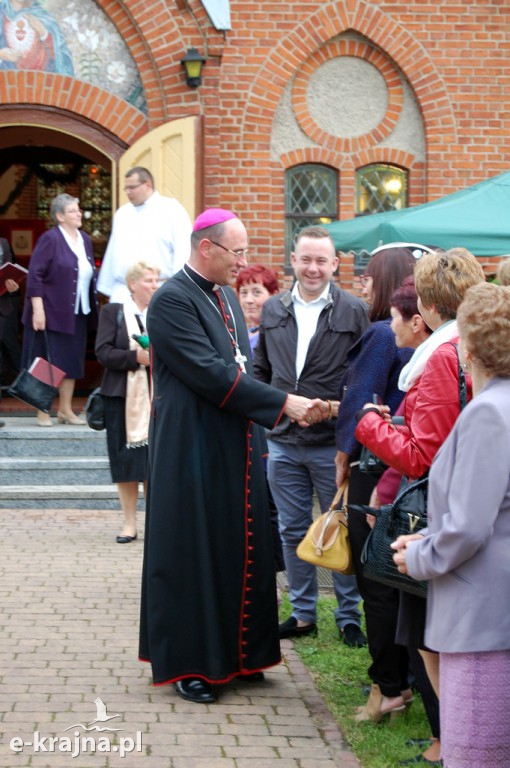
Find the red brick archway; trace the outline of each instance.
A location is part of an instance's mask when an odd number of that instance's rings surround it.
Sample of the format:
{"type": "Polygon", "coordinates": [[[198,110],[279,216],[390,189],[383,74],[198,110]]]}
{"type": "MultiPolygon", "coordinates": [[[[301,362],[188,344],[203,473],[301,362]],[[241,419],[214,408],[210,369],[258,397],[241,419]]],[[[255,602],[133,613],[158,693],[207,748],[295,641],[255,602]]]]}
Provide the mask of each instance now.
{"type": "MultiPolygon", "coordinates": [[[[313,62],[315,51],[320,58],[320,50],[329,45],[343,32],[353,31],[363,35],[366,41],[382,50],[402,72],[409,82],[421,111],[428,153],[439,147],[456,143],[455,119],[449,97],[432,58],[412,34],[375,6],[364,0],[336,0],[312,15],[278,43],[254,80],[243,114],[242,153],[252,158],[259,174],[270,172],[267,186],[270,190],[272,218],[269,235],[271,260],[278,263],[283,260],[284,244],[282,221],[284,213],[283,176],[285,168],[297,162],[324,162],[340,169],[342,174],[342,188],[340,196],[341,210],[348,219],[353,215],[354,185],[354,169],[377,159],[404,165],[410,169],[410,193],[414,204],[426,201],[427,178],[425,164],[393,150],[384,150],[374,142],[366,142],[365,148],[359,145],[351,147],[351,153],[338,151],[347,148],[340,142],[328,146],[295,151],[276,161],[270,158],[271,133],[274,114],[286,86],[306,62],[313,62]]],[[[257,223],[253,223],[256,232],[257,223]]]]}
{"type": "Polygon", "coordinates": [[[0,122],[8,106],[18,107],[20,111],[30,109],[43,108],[38,121],[49,119],[52,109],[62,110],[66,116],[76,115],[78,131],[80,122],[89,121],[126,144],[130,144],[148,130],[148,121],[145,115],[125,101],[114,95],[85,82],[70,77],[50,73],[29,71],[9,71],[0,73],[0,90],[3,104],[0,110],[0,122]]]}
{"type": "Polygon", "coordinates": [[[190,101],[194,104],[196,97],[184,83],[180,61],[186,47],[181,30],[169,4],[162,0],[152,0],[149,11],[144,0],[133,3],[130,11],[118,0],[96,0],[97,4],[113,23],[127,45],[141,79],[147,106],[147,116],[118,97],[91,84],[71,77],[51,73],[30,71],[0,71],[0,91],[3,105],[26,105],[35,108],[40,106],[56,108],[92,121],[127,144],[131,144],[143,134],[169,120],[189,113],[190,101]]]}

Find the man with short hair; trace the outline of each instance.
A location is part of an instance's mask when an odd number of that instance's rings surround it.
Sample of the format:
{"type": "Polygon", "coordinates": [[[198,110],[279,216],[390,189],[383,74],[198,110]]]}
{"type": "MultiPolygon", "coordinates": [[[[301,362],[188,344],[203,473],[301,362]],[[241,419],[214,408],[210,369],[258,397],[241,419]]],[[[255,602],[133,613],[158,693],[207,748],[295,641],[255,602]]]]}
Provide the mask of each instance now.
{"type": "Polygon", "coordinates": [[[97,290],[109,297],[110,301],[122,303],[130,296],[125,281],[125,275],[128,268],[142,257],[160,269],[161,280],[169,278],[182,267],[189,256],[190,246],[191,223],[187,210],[175,199],[160,195],[155,189],[153,176],[147,168],[137,166],[126,172],[124,189],[130,201],[121,206],[114,215],[112,231],[99,273],[97,284],[97,290]]]}
{"type": "Polygon", "coordinates": [[[216,686],[237,678],[246,683],[263,681],[263,670],[280,662],[275,566],[262,451],[263,427],[274,428],[284,414],[307,426],[323,413],[325,403],[286,393],[253,379],[248,330],[233,287],[240,269],[246,266],[247,232],[237,215],[224,209],[208,209],[194,223],[189,262],[156,292],[148,309],[147,326],[152,348],[153,396],[149,445],[149,470],[140,631],[140,658],[151,662],[155,684],[175,683],[178,696],[198,704],[216,701],[216,686]]]}
{"type": "MultiPolygon", "coordinates": [[[[331,418],[306,429],[287,419],[282,420],[269,433],[268,481],[277,508],[293,614],[280,625],[280,638],[297,637],[317,633],[316,612],[318,591],[316,567],[300,559],[295,551],[312,522],[314,488],[322,511],[328,508],[336,494],[335,465],[335,426],[338,409],[338,387],[341,376],[348,366],[347,355],[369,325],[367,308],[364,302],[336,286],[332,280],[339,263],[332,240],[327,230],[319,227],[309,227],[300,231],[291,260],[296,280],[293,289],[268,299],[263,307],[258,345],[255,350],[254,371],[256,378],[283,390],[306,396],[313,396],[331,402],[331,418]]],[[[359,597],[355,577],[333,573],[333,584],[338,604],[334,618],[346,645],[356,647],[364,645],[366,641],[360,627],[359,597]]]]}

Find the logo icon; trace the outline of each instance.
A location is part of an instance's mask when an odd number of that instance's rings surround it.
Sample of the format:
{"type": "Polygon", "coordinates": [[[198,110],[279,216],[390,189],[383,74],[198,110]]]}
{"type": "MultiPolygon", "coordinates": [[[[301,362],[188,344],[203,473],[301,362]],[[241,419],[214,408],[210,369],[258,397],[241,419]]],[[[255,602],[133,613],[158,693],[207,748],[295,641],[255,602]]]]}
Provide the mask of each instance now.
{"type": "Polygon", "coordinates": [[[64,752],[72,758],[89,753],[117,753],[121,759],[133,752],[142,753],[142,731],[136,731],[135,737],[123,736],[118,736],[118,743],[114,743],[111,739],[117,741],[117,737],[112,735],[117,732],[126,730],[122,727],[116,727],[110,722],[122,716],[118,714],[108,715],[107,706],[99,696],[94,701],[96,708],[96,717],[87,723],[77,723],[64,729],[64,733],[73,729],[72,736],[65,735],[55,736],[43,735],[38,731],[34,731],[32,740],[28,741],[18,735],[10,740],[10,748],[15,753],[22,753],[26,748],[31,748],[33,753],[64,752]],[[90,735],[91,730],[105,735],[90,735]]]}
{"type": "Polygon", "coordinates": [[[104,723],[122,716],[120,714],[108,715],[106,706],[99,696],[94,701],[96,708],[96,718],[86,725],[79,723],[70,726],[63,731],[67,731],[79,727],[86,731],[93,731],[93,730],[101,732],[107,731],[111,732],[116,731],[123,731],[123,728],[118,728],[102,727],[96,724],[99,723],[104,723]]]}

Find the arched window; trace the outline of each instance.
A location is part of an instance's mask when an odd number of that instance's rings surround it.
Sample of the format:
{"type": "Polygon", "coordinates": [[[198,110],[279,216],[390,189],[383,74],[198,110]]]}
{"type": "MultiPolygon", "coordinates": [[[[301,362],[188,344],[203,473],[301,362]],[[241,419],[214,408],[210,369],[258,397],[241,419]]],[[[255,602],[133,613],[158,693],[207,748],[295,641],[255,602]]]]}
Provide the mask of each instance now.
{"type": "Polygon", "coordinates": [[[356,171],[356,215],[363,215],[401,209],[407,207],[407,172],[399,167],[386,164],[372,164],[364,167],[356,171]]]}
{"type": "Polygon", "coordinates": [[[329,223],[338,218],[337,201],[337,171],[319,164],[304,164],[287,169],[285,179],[285,208],[286,230],[286,256],[287,264],[292,250],[295,237],[300,230],[307,226],[329,223]]]}

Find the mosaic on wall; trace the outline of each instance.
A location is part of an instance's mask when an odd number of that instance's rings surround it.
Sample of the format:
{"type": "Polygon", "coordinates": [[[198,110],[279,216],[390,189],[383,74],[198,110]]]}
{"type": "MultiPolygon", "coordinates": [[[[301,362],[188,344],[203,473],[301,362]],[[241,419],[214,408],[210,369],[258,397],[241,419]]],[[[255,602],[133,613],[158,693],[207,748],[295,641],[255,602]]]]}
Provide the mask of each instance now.
{"type": "Polygon", "coordinates": [[[73,76],[113,93],[146,113],[146,102],[140,77],[127,48],[115,27],[99,7],[91,0],[73,0],[66,2],[59,0],[0,0],[0,69],[37,70],[73,76]]]}

